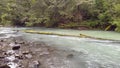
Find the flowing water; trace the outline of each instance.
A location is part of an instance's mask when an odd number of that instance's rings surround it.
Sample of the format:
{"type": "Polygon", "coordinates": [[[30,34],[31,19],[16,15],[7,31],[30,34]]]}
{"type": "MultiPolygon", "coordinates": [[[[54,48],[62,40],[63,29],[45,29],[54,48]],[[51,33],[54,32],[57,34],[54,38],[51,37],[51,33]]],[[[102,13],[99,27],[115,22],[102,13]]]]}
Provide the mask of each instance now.
{"type": "MultiPolygon", "coordinates": [[[[77,52],[78,53],[75,53],[73,58],[71,59],[70,59],[73,63],[72,67],[62,67],[65,68],[120,68],[120,34],[116,32],[104,31],[85,31],[73,30],[57,29],[38,28],[1,28],[0,34],[2,34],[4,33],[9,36],[22,35],[25,39],[33,41],[40,41],[46,43],[47,45],[57,47],[63,50],[69,50],[77,52]],[[76,36],[80,34],[80,33],[85,34],[91,36],[103,38],[116,40],[118,41],[101,40],[86,38],[70,37],[63,36],[51,35],[32,34],[26,33],[21,32],[17,34],[16,35],[14,31],[11,30],[22,30],[25,29],[32,29],[36,30],[41,31],[53,32],[63,34],[76,35],[76,36]]],[[[72,65],[67,64],[70,66],[72,65]]]]}

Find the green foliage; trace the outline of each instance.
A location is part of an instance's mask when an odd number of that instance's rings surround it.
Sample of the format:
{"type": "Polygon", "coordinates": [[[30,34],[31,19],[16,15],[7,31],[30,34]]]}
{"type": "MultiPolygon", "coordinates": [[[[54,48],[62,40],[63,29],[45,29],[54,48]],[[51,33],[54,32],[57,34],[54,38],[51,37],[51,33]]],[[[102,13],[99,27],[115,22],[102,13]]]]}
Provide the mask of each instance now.
{"type": "Polygon", "coordinates": [[[76,28],[80,26],[80,24],[78,23],[73,22],[69,22],[69,23],[59,25],[59,28],[76,28]]]}
{"type": "Polygon", "coordinates": [[[110,19],[111,21],[111,16],[109,8],[110,9],[109,5],[110,7],[109,2],[106,1],[108,0],[96,0],[96,5],[95,5],[98,11],[98,17],[97,15],[98,20],[102,23],[99,24],[104,25],[107,23],[109,23],[110,19]]]}
{"type": "Polygon", "coordinates": [[[120,29],[120,20],[119,22],[120,16],[120,0],[85,0],[0,0],[0,24],[5,25],[16,25],[33,26],[37,26],[54,27],[77,27],[77,25],[86,25],[95,28],[100,28],[104,29],[109,25],[115,25],[117,26],[116,31],[119,31],[120,29]]]}
{"type": "MultiPolygon", "coordinates": [[[[86,26],[91,26],[92,28],[98,28],[98,27],[95,26],[99,24],[99,21],[96,20],[94,21],[93,20],[84,21],[84,25],[86,25],[86,26]]],[[[100,28],[100,27],[99,28],[100,28]]]]}
{"type": "Polygon", "coordinates": [[[25,22],[27,27],[29,27],[33,26],[33,23],[31,22],[25,22]]]}
{"type": "Polygon", "coordinates": [[[120,4],[114,4],[113,6],[113,10],[112,23],[111,21],[112,24],[117,26],[117,28],[115,30],[119,32],[120,32],[120,4]]]}
{"type": "Polygon", "coordinates": [[[118,18],[114,19],[112,23],[113,25],[117,25],[117,28],[115,30],[119,32],[120,32],[120,19],[119,18],[117,19],[118,18]]]}

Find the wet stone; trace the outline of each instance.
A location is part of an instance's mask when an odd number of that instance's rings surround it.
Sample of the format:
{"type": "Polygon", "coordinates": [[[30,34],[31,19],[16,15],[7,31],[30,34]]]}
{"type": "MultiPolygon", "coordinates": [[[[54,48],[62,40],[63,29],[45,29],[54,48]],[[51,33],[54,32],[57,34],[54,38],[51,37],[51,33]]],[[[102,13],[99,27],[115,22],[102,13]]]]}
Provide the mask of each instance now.
{"type": "Polygon", "coordinates": [[[8,45],[10,46],[15,46],[15,43],[13,42],[8,45]]]}
{"type": "Polygon", "coordinates": [[[5,60],[11,62],[15,60],[16,59],[15,56],[11,55],[13,56],[5,57],[5,60]]]}
{"type": "Polygon", "coordinates": [[[29,63],[29,68],[40,68],[41,63],[38,61],[34,61],[31,63],[29,63]]]}
{"type": "Polygon", "coordinates": [[[16,45],[12,47],[12,50],[19,50],[20,49],[20,45],[16,45]]]}
{"type": "Polygon", "coordinates": [[[49,55],[49,52],[42,52],[38,55],[42,56],[45,55],[49,55]]]}
{"type": "Polygon", "coordinates": [[[11,55],[15,54],[15,51],[11,50],[9,50],[4,54],[7,55],[11,55]]]}
{"type": "Polygon", "coordinates": [[[0,40],[0,42],[4,42],[4,40],[0,40]]]}
{"type": "Polygon", "coordinates": [[[32,57],[32,55],[30,54],[26,54],[25,56],[26,58],[31,59],[32,57]]]}
{"type": "Polygon", "coordinates": [[[75,56],[73,54],[69,54],[68,53],[67,58],[73,58],[75,56]]]}
{"type": "Polygon", "coordinates": [[[22,51],[22,54],[26,55],[24,54],[29,54],[31,52],[29,51],[22,51]]]}
{"type": "Polygon", "coordinates": [[[17,63],[19,62],[19,59],[16,59],[12,62],[17,63]]]}
{"type": "Polygon", "coordinates": [[[25,44],[25,42],[23,41],[15,41],[15,44],[25,44]]]}
{"type": "Polygon", "coordinates": [[[19,64],[18,68],[25,68],[23,65],[19,64]]]}
{"type": "Polygon", "coordinates": [[[15,58],[17,58],[21,60],[25,59],[24,58],[24,56],[22,55],[18,56],[15,56],[15,58]]]}
{"type": "Polygon", "coordinates": [[[3,59],[5,56],[6,55],[0,55],[0,59],[3,59]]]}
{"type": "Polygon", "coordinates": [[[23,54],[15,54],[15,57],[18,57],[22,55],[23,54]]]}
{"type": "Polygon", "coordinates": [[[0,52],[0,59],[3,59],[5,56],[4,52],[0,52]]]}
{"type": "Polygon", "coordinates": [[[0,65],[0,68],[11,68],[6,64],[4,65],[0,65]]]}

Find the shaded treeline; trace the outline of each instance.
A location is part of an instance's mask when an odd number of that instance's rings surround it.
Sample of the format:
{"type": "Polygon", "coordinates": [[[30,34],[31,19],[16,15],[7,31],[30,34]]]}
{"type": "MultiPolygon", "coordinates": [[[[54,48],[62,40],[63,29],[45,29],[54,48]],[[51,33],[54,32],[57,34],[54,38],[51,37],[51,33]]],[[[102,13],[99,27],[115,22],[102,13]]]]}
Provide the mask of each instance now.
{"type": "Polygon", "coordinates": [[[0,0],[0,24],[3,25],[21,26],[40,26],[51,27],[68,28],[78,28],[82,26],[84,27],[88,27],[94,29],[98,29],[113,30],[120,31],[120,0],[0,0]]]}

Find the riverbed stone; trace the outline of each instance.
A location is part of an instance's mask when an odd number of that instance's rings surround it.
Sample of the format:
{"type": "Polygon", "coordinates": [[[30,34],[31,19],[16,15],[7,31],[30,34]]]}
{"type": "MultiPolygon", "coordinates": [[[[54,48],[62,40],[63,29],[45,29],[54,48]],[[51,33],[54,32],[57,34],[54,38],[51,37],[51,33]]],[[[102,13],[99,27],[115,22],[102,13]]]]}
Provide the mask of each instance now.
{"type": "Polygon", "coordinates": [[[29,68],[40,68],[41,63],[38,61],[34,61],[31,63],[29,63],[29,68]]]}
{"type": "MultiPolygon", "coordinates": [[[[57,54],[59,54],[57,51],[58,51],[57,49],[55,50],[54,48],[50,47],[45,44],[41,44],[41,42],[37,42],[39,44],[36,44],[36,42],[28,42],[23,40],[22,41],[26,42],[25,43],[24,45],[20,43],[19,43],[19,39],[22,40],[20,38],[17,38],[18,39],[16,44],[15,42],[16,40],[16,38],[9,38],[11,39],[6,39],[6,40],[5,42],[1,42],[1,44],[3,47],[5,43],[5,47],[3,48],[2,48],[5,52],[6,53],[4,58],[1,60],[0,61],[1,62],[3,63],[4,62],[9,65],[10,64],[12,64],[9,62],[12,62],[14,66],[14,63],[18,65],[16,66],[20,66],[15,68],[50,68],[49,65],[46,60],[49,59],[53,58],[53,56],[58,57],[56,56],[60,57],[62,56],[57,54]],[[17,47],[17,50],[16,47],[17,44],[19,44],[19,46],[21,47],[17,47]],[[14,48],[15,46],[15,50],[14,48]]],[[[60,55],[61,54],[63,55],[65,54],[62,54],[60,51],[60,55]]],[[[55,62],[56,63],[57,63],[56,59],[55,62]]],[[[8,67],[8,68],[12,68],[10,67],[12,66],[8,67]]],[[[52,61],[51,63],[53,63],[52,61]]],[[[65,56],[66,58],[66,55],[65,56]]]]}
{"type": "Polygon", "coordinates": [[[17,41],[16,39],[15,44],[25,44],[25,42],[23,41],[17,41]]]}
{"type": "Polygon", "coordinates": [[[2,54],[1,54],[0,57],[0,59],[2,59],[6,56],[2,54]]]}
{"type": "Polygon", "coordinates": [[[18,55],[20,56],[14,56],[17,58],[21,60],[23,60],[25,57],[22,55],[18,55]]]}
{"type": "Polygon", "coordinates": [[[4,65],[0,65],[0,68],[11,68],[6,64],[2,64],[4,65]]]}
{"type": "Polygon", "coordinates": [[[19,50],[20,49],[20,45],[18,44],[14,46],[13,45],[12,50],[19,50]]]}
{"type": "Polygon", "coordinates": [[[4,42],[3,38],[2,40],[1,38],[0,42],[4,42]]]}
{"type": "Polygon", "coordinates": [[[4,52],[5,53],[4,51],[0,51],[0,59],[3,59],[5,56],[4,52]]]}
{"type": "Polygon", "coordinates": [[[68,53],[67,58],[73,58],[75,56],[73,54],[69,54],[68,53]]]}
{"type": "Polygon", "coordinates": [[[4,54],[9,56],[15,54],[15,51],[11,50],[9,50],[5,52],[6,53],[4,54]]]}
{"type": "Polygon", "coordinates": [[[25,56],[26,58],[31,59],[32,57],[32,55],[30,54],[26,54],[25,56]]]}

